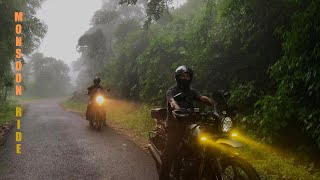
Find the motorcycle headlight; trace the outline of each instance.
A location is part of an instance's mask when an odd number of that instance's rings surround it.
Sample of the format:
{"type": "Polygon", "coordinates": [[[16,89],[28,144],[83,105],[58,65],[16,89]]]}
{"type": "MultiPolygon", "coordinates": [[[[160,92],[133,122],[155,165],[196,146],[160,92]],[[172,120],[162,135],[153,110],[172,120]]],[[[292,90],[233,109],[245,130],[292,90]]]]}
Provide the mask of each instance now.
{"type": "Polygon", "coordinates": [[[104,97],[100,95],[96,97],[96,102],[101,105],[104,101],[104,97]]]}
{"type": "Polygon", "coordinates": [[[226,117],[222,119],[222,130],[223,132],[227,132],[231,130],[233,123],[232,124],[232,119],[230,117],[226,117]]]}

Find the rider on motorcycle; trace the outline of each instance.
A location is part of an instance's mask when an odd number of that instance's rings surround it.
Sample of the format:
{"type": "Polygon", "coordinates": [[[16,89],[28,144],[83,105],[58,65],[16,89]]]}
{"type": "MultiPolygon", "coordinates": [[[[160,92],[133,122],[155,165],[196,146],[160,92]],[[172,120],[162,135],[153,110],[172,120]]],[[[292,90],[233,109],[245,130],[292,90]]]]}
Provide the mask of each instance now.
{"type": "MultiPolygon", "coordinates": [[[[95,90],[100,89],[106,94],[106,92],[102,85],[100,85],[101,80],[100,77],[95,77],[93,80],[93,82],[94,84],[87,88],[88,92],[88,94],[90,97],[90,102],[91,100],[91,96],[92,94],[95,90]]],[[[89,120],[90,114],[92,111],[91,107],[91,103],[89,103],[87,107],[86,115],[86,119],[89,120]]],[[[104,122],[104,125],[106,125],[106,122],[104,122]]]]}
{"type": "Polygon", "coordinates": [[[193,110],[193,101],[199,101],[205,104],[210,106],[215,107],[215,102],[206,96],[201,95],[199,92],[192,88],[190,86],[193,76],[193,70],[183,65],[178,67],[175,71],[174,76],[176,81],[176,85],[170,88],[166,93],[168,114],[167,115],[168,136],[167,137],[166,147],[162,158],[162,164],[159,175],[159,180],[168,180],[172,165],[177,155],[178,151],[178,147],[179,143],[183,137],[185,130],[185,122],[180,122],[176,120],[173,116],[172,111],[175,110],[179,110],[180,108],[189,109],[189,111],[193,110]],[[174,96],[179,93],[183,93],[184,99],[181,101],[175,101],[174,96]]]}

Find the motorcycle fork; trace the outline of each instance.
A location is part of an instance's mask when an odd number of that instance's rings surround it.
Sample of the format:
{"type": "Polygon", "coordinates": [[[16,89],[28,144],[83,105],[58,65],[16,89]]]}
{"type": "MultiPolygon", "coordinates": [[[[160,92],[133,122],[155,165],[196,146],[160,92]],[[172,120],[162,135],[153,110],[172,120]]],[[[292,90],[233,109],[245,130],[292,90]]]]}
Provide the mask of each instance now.
{"type": "Polygon", "coordinates": [[[210,152],[206,151],[206,146],[204,146],[201,155],[201,162],[199,168],[199,179],[202,179],[204,176],[204,169],[206,165],[209,165],[209,167],[215,170],[216,176],[217,179],[220,180],[223,178],[221,177],[222,167],[220,161],[221,158],[220,157],[210,158],[209,157],[207,153],[209,153],[210,152]],[[212,160],[213,161],[215,165],[213,168],[212,164],[212,160]]]}
{"type": "MultiPolygon", "coordinates": [[[[218,180],[222,180],[222,166],[220,162],[221,162],[221,157],[218,157],[214,159],[214,161],[215,167],[211,167],[215,169],[215,173],[217,173],[216,176],[216,177],[218,180]]],[[[213,165],[211,164],[210,164],[211,166],[213,165]]]]}
{"type": "Polygon", "coordinates": [[[206,146],[204,146],[202,150],[201,156],[201,160],[200,162],[198,175],[199,179],[202,179],[203,177],[203,173],[204,169],[207,159],[206,150],[206,146]]]}

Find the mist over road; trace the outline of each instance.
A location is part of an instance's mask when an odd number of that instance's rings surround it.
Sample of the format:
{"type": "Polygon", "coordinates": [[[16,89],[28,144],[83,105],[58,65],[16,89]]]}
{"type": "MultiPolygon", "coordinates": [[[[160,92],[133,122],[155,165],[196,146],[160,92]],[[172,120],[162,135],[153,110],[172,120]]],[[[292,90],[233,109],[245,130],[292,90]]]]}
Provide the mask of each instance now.
{"type": "Polygon", "coordinates": [[[32,102],[23,109],[25,112],[21,121],[21,129],[23,138],[22,143],[22,154],[17,156],[15,146],[16,145],[15,138],[16,126],[11,130],[5,144],[0,147],[0,179],[42,179],[106,179],[123,180],[127,179],[146,180],[158,179],[154,163],[151,157],[130,141],[118,134],[113,130],[107,127],[100,132],[90,128],[87,121],[81,117],[73,113],[66,111],[58,105],[58,100],[50,100],[41,100],[32,102]]]}

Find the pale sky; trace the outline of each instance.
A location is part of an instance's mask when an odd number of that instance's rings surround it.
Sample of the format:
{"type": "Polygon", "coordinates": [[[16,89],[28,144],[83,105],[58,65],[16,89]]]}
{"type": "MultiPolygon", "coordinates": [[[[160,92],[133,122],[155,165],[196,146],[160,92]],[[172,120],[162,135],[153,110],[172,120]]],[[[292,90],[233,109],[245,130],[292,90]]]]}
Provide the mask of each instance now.
{"type": "MultiPolygon", "coordinates": [[[[76,47],[78,40],[90,27],[90,21],[95,11],[99,10],[102,6],[102,0],[46,0],[42,5],[41,9],[37,13],[37,17],[45,22],[48,27],[48,31],[39,48],[37,51],[44,54],[44,56],[51,57],[62,60],[71,67],[71,63],[79,58],[80,54],[76,51],[76,47]]],[[[69,74],[70,75],[72,84],[74,84],[76,77],[78,73],[71,70],[69,74]]],[[[185,0],[174,0],[174,3],[172,5],[176,7],[181,5],[187,1],[185,0]]]]}
{"type": "Polygon", "coordinates": [[[48,26],[48,31],[45,37],[42,42],[40,47],[38,51],[42,53],[46,56],[50,56],[62,60],[69,65],[78,58],[80,57],[80,54],[76,51],[76,47],[79,37],[83,35],[90,27],[90,21],[95,11],[99,10],[102,5],[102,0],[47,0],[42,4],[42,8],[37,12],[37,17],[45,22],[48,26]]]}

